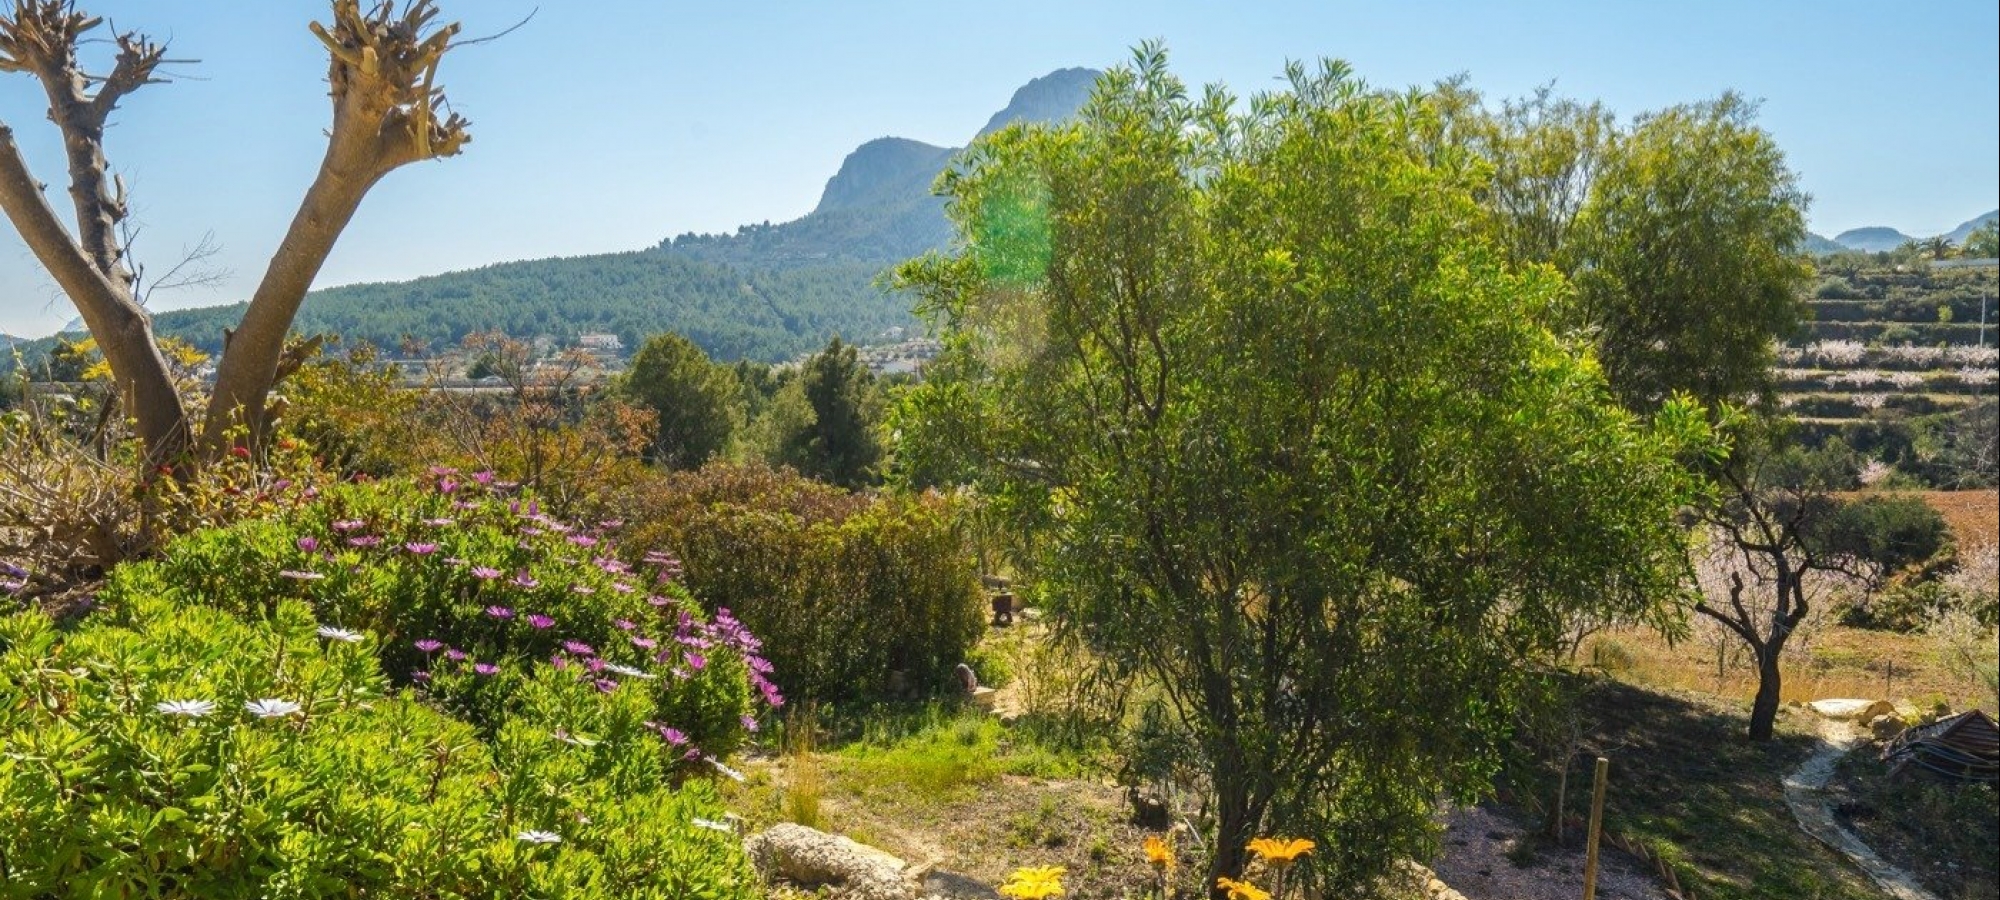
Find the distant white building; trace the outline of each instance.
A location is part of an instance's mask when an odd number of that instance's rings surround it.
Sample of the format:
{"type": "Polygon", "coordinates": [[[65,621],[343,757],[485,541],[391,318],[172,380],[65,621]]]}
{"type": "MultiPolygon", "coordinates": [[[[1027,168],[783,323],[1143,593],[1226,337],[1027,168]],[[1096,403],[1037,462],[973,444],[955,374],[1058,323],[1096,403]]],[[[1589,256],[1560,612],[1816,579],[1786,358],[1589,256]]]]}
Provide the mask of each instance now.
{"type": "Polygon", "coordinates": [[[588,333],[579,336],[578,343],[584,349],[593,351],[610,352],[621,352],[625,349],[622,341],[618,335],[609,333],[588,333]]]}

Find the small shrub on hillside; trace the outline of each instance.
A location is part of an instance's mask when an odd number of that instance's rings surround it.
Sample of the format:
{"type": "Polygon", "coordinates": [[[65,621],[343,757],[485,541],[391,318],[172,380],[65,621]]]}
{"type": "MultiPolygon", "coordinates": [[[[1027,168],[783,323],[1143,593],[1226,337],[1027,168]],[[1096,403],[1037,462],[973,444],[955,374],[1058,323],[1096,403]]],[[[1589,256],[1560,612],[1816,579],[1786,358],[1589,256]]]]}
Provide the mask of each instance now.
{"type": "Polygon", "coordinates": [[[769,653],[792,694],[812,700],[839,701],[886,693],[899,680],[906,689],[929,692],[950,687],[951,673],[983,630],[984,617],[972,555],[957,527],[957,507],[941,496],[852,495],[790,473],[713,464],[703,470],[665,477],[628,497],[624,517],[639,522],[634,538],[671,550],[684,561],[689,588],[706,606],[732,608],[745,624],[768,641],[769,653]]]}
{"type": "Polygon", "coordinates": [[[651,440],[657,418],[652,412],[601,394],[588,377],[599,364],[582,350],[566,352],[551,360],[537,361],[529,345],[496,333],[468,334],[462,347],[477,358],[475,369],[500,378],[503,389],[498,395],[439,390],[428,393],[417,413],[425,434],[421,444],[428,457],[473,469],[489,470],[534,489],[558,511],[568,514],[599,507],[626,487],[644,471],[637,458],[651,440]]]}
{"type": "Polygon", "coordinates": [[[705,781],[670,790],[660,776],[675,752],[646,726],[651,706],[635,693],[603,697],[546,667],[523,681],[521,711],[488,744],[471,728],[391,690],[376,665],[374,635],[317,626],[304,603],[282,602],[265,621],[249,625],[221,611],[140,597],[121,612],[122,626],[100,615],[65,633],[37,612],[0,619],[0,743],[9,749],[0,782],[0,894],[15,897],[251,898],[422,897],[704,898],[745,900],[756,895],[754,878],[734,837],[705,826],[722,814],[705,781]]]}
{"type": "Polygon", "coordinates": [[[324,356],[316,352],[283,382],[284,415],[277,421],[283,433],[302,439],[315,450],[325,465],[342,474],[363,473],[380,478],[418,468],[422,433],[412,417],[423,395],[400,388],[401,372],[394,366],[375,366],[378,351],[364,342],[349,349],[343,357],[324,356]]]}
{"type": "Polygon", "coordinates": [[[468,476],[441,467],[423,485],[400,482],[343,486],[286,515],[194,534],[172,545],[160,560],[118,569],[102,592],[106,604],[122,608],[148,595],[211,605],[249,617],[269,616],[286,599],[306,602],[322,622],[376,634],[384,670],[398,683],[421,685],[439,703],[485,729],[494,730],[519,701],[519,688],[528,672],[543,660],[602,690],[640,693],[653,699],[656,719],[688,748],[719,756],[737,747],[749,726],[753,690],[769,705],[782,703],[757,639],[723,608],[707,617],[675,580],[679,563],[661,554],[644,554],[636,567],[620,558],[613,521],[581,527],[546,515],[533,499],[506,496],[512,489],[484,472],[468,476]]]}

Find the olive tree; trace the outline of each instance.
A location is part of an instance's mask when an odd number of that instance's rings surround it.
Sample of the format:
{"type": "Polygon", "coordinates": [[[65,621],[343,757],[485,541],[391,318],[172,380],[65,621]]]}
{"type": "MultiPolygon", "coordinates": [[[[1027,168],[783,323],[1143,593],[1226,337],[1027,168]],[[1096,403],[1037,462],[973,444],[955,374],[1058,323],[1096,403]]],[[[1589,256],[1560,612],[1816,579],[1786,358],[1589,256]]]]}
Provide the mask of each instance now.
{"type": "MultiPolygon", "coordinates": [[[[160,462],[183,454],[195,436],[187,401],[179,393],[136,292],[137,277],[120,226],[130,211],[123,182],[112,171],[105,149],[106,127],[117,104],[139,88],[165,80],[166,46],[132,31],[112,36],[117,51],[108,71],[89,72],[78,53],[103,20],[78,11],[70,0],[13,0],[11,11],[0,12],[0,71],[31,74],[46,92],[50,119],[62,136],[76,230],[67,230],[15,142],[11,128],[0,122],[0,208],[77,309],[104,355],[128,417],[134,420],[149,457],[160,462]]],[[[240,427],[253,442],[264,432],[266,398],[279,375],[287,331],[315,276],[369,189],[386,174],[408,163],[456,154],[468,138],[465,119],[448,110],[434,76],[459,29],[456,24],[431,27],[437,13],[430,0],[413,0],[402,7],[385,0],[364,11],[357,0],[333,0],[331,26],[313,23],[310,28],[329,53],[332,120],[321,166],[236,329],[226,332],[216,383],[202,429],[203,444],[213,453],[240,427]]]]}
{"type": "Polygon", "coordinates": [[[941,182],[962,241],[955,251],[909,263],[900,275],[943,336],[944,354],[898,409],[901,463],[918,472],[961,472],[1013,527],[1033,534],[1031,570],[1059,625],[1086,640],[1108,664],[1139,670],[1162,690],[1203,760],[1214,812],[1208,881],[1242,872],[1248,838],[1273,832],[1321,837],[1312,870],[1329,885],[1355,884],[1422,850],[1436,798],[1487,786],[1527,665],[1560,651],[1570,619],[1580,614],[1642,616],[1663,595],[1679,558],[1672,515],[1686,482],[1673,453],[1706,433],[1698,410],[1671,402],[1646,426],[1617,405],[1583,351],[1536,323],[1568,288],[1549,267],[1512,268],[1476,221],[1483,166],[1463,151],[1426,142],[1442,113],[1426,96],[1371,91],[1334,62],[1314,73],[1292,66],[1289,91],[1254,97],[1245,112],[1219,87],[1191,98],[1154,48],[1107,75],[1074,123],[1010,128],[977,142],[941,182]]]}

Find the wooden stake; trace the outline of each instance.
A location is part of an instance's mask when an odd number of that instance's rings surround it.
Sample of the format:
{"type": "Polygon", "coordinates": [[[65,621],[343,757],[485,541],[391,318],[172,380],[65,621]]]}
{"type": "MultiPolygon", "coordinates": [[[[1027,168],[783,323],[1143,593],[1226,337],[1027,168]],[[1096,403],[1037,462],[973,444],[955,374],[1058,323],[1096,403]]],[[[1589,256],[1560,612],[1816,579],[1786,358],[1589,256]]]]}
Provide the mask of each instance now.
{"type": "Polygon", "coordinates": [[[1586,861],[1584,876],[1583,900],[1594,900],[1598,873],[1599,849],[1603,807],[1608,777],[1608,758],[1598,757],[1595,766],[1591,814],[1588,827],[1586,861]]]}

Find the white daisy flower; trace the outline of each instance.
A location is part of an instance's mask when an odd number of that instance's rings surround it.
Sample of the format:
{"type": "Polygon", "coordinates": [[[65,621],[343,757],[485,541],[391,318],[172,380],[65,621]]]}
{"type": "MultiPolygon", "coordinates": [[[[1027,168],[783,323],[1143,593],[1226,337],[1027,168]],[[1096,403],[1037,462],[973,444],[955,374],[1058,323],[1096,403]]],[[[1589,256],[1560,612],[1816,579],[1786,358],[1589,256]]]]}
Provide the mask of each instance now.
{"type": "Polygon", "coordinates": [[[532,844],[554,844],[562,842],[561,836],[553,832],[537,830],[528,830],[517,834],[517,840],[532,844]]]}
{"type": "Polygon", "coordinates": [[[737,782],[745,782],[745,776],[740,772],[726,765],[714,757],[710,756],[703,759],[720,773],[737,782]]]}
{"type": "Polygon", "coordinates": [[[322,626],[317,629],[318,637],[345,643],[360,643],[363,639],[363,635],[358,632],[333,626],[322,626]]]}
{"type": "Polygon", "coordinates": [[[195,718],[206,716],[214,710],[215,705],[212,701],[204,700],[175,700],[161,702],[155,705],[155,709],[162,714],[195,718]]]}
{"type": "Polygon", "coordinates": [[[690,823],[698,827],[725,833],[734,833],[734,829],[727,824],[699,817],[693,817],[690,823]]]}
{"type": "Polygon", "coordinates": [[[246,710],[260,718],[277,718],[289,716],[299,712],[303,709],[300,704],[288,700],[272,698],[267,698],[249,702],[245,704],[246,710]]]}
{"type": "Polygon", "coordinates": [[[603,669],[624,676],[646,680],[654,680],[657,676],[639,669],[619,664],[606,664],[603,669]]]}

